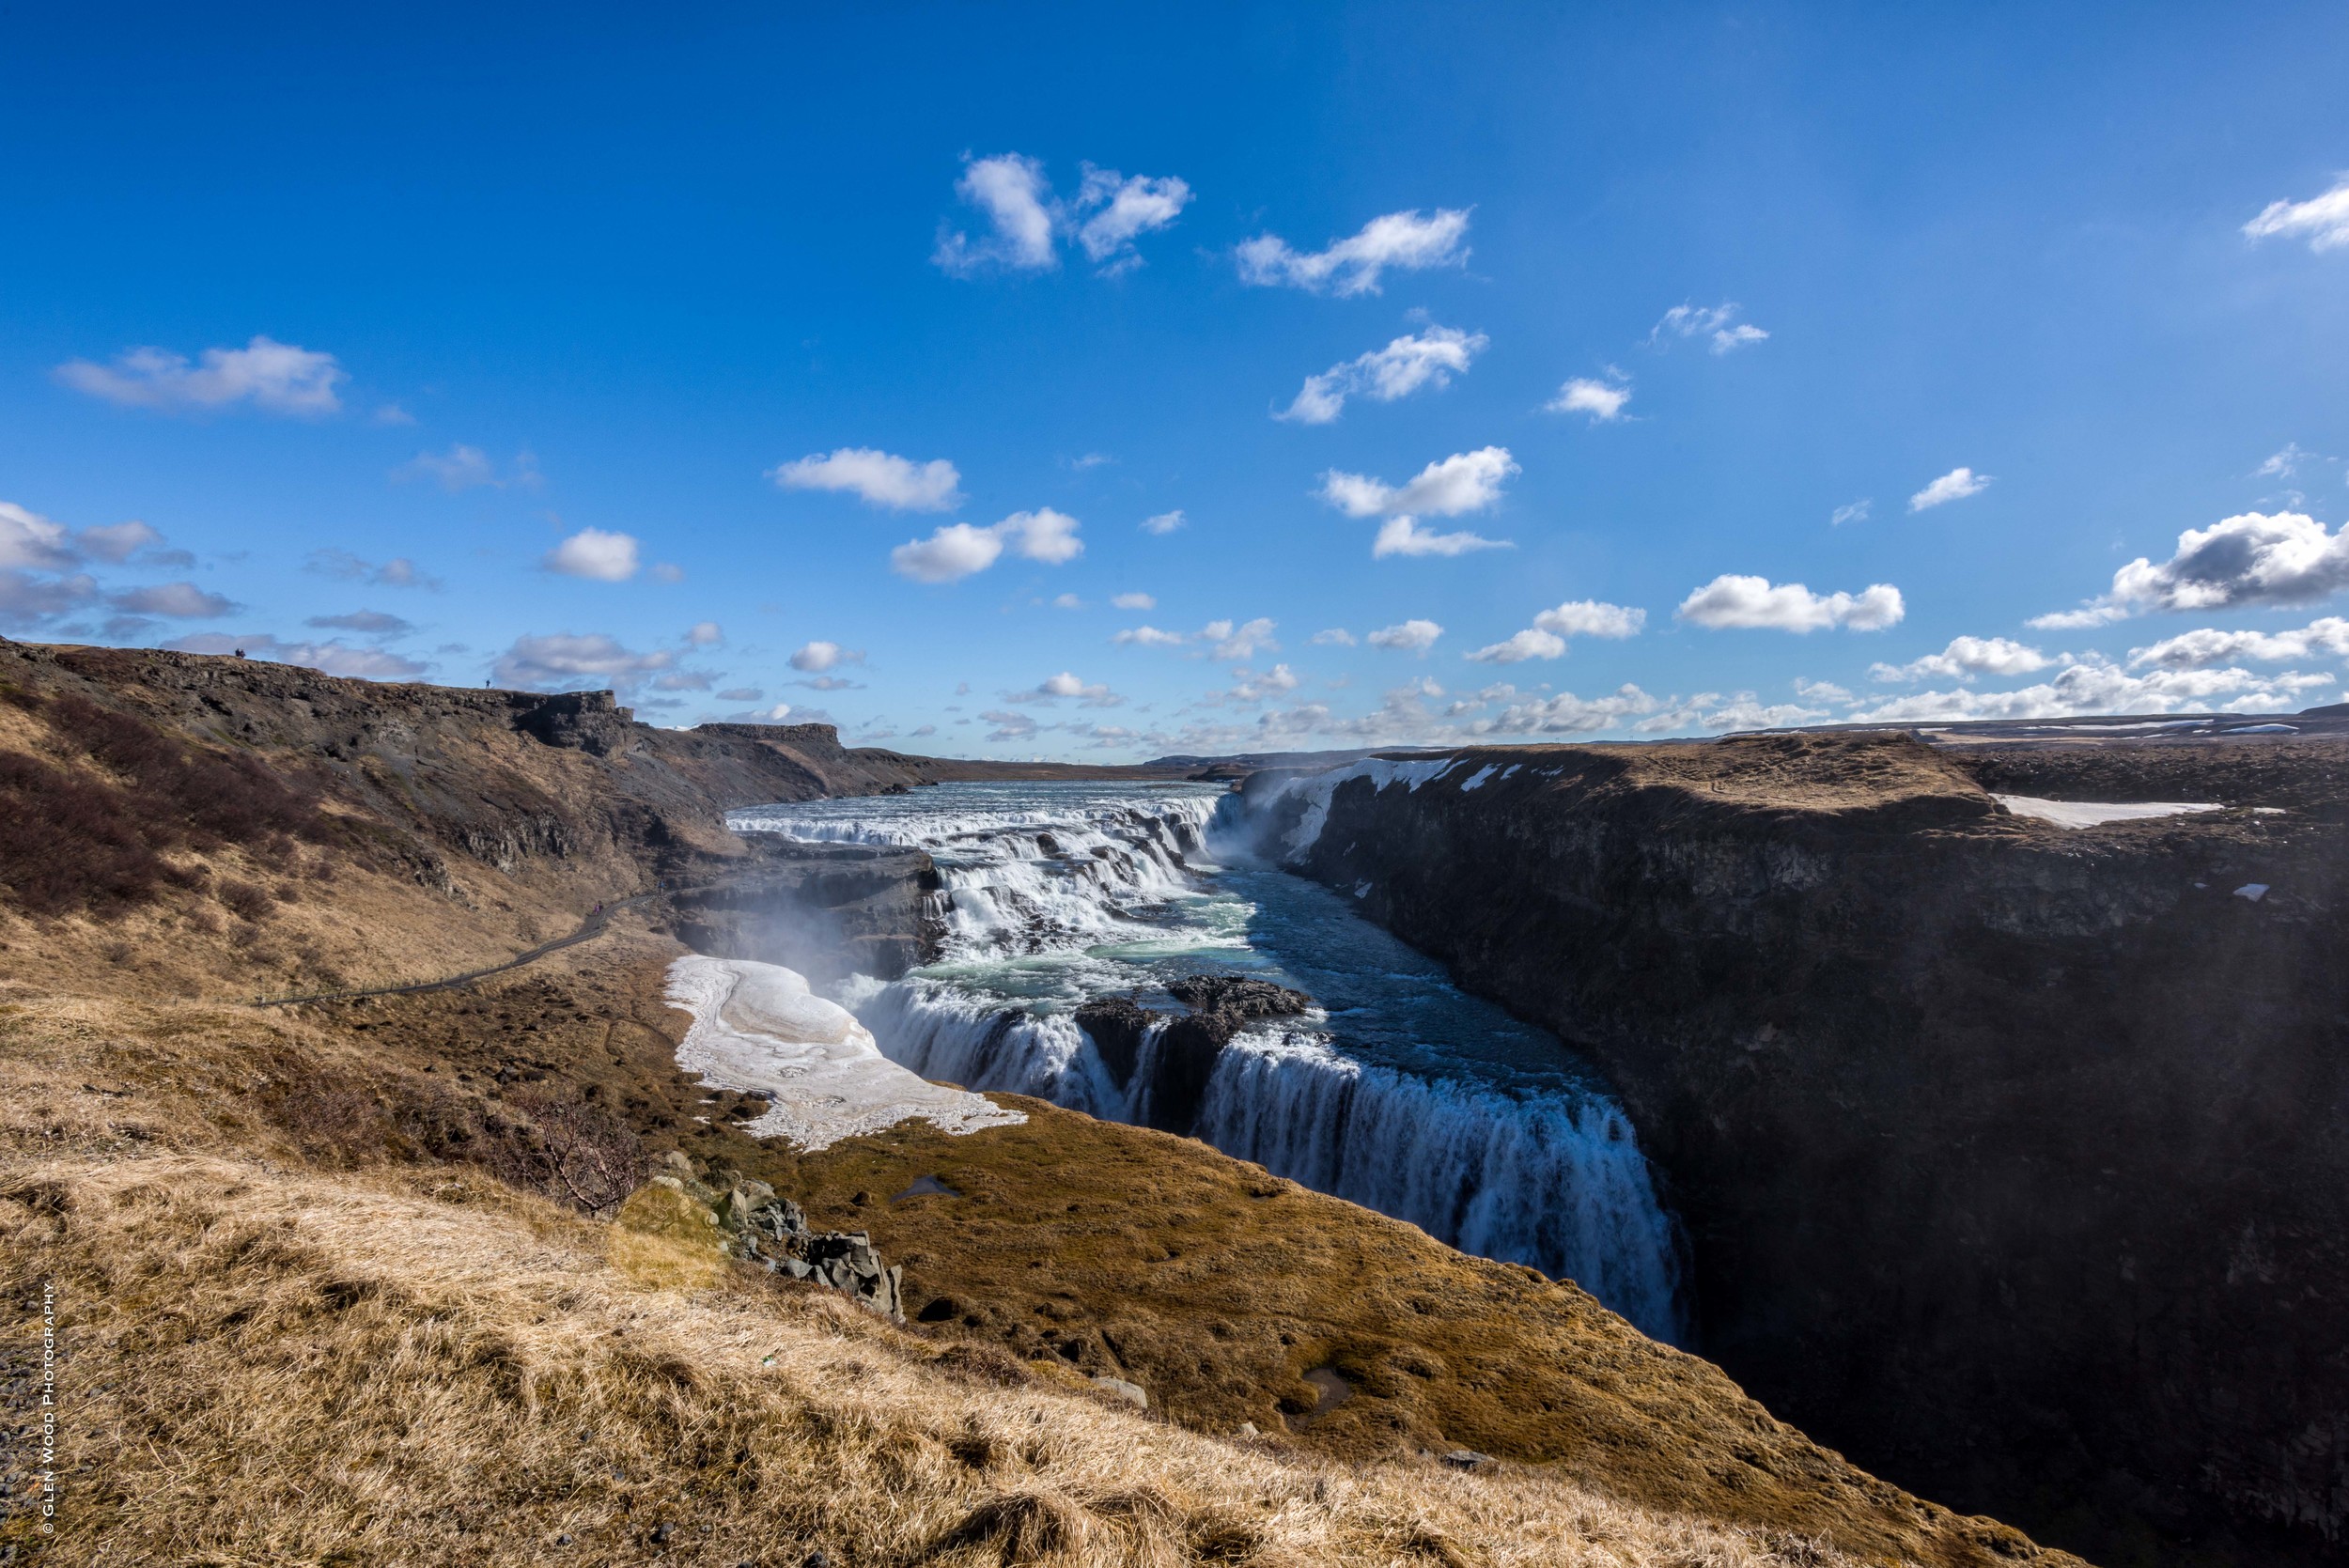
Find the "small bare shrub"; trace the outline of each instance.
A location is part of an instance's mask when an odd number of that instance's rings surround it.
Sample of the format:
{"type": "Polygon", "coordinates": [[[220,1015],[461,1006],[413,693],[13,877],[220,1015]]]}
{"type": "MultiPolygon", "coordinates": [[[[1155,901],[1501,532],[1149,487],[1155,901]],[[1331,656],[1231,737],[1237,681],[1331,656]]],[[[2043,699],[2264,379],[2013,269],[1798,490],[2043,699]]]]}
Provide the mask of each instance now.
{"type": "Polygon", "coordinates": [[[259,922],[272,913],[273,904],[268,893],[257,885],[249,882],[231,880],[222,882],[216,893],[219,901],[235,914],[249,922],[259,922]]]}

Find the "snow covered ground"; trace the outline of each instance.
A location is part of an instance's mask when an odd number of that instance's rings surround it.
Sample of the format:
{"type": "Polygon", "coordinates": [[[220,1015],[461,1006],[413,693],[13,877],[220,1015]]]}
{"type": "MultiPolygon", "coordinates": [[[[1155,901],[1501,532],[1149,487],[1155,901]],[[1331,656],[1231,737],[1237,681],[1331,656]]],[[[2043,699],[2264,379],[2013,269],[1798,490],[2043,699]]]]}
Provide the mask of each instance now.
{"type": "Polygon", "coordinates": [[[2155,802],[2117,803],[2061,801],[2014,795],[1995,794],[1991,797],[2015,815],[2045,820],[2068,829],[2080,830],[2112,822],[2142,819],[2226,809],[2217,803],[2155,802]]]}

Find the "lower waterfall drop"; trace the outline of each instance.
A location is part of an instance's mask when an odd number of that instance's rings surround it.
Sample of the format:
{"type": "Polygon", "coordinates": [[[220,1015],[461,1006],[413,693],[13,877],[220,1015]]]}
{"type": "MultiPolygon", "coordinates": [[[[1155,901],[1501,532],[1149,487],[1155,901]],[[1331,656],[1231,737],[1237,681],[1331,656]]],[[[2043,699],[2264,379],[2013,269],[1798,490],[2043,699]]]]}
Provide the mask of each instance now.
{"type": "Polygon", "coordinates": [[[943,784],[910,797],[826,800],[736,812],[734,828],[808,841],[919,846],[939,864],[946,935],[940,960],[888,984],[860,977],[840,993],[891,1059],[925,1077],[978,1090],[1024,1094],[1108,1120],[1152,1121],[1147,1060],[1123,1083],[1074,1015],[1088,1000],[1131,995],[1147,1008],[1179,1014],[1164,986],[1192,973],[1234,974],[1270,980],[1312,996],[1315,1011],[1245,1027],[1216,1056],[1190,1133],[1306,1186],[1399,1218],[1462,1250],[1573,1280],[1652,1336],[1676,1342],[1685,1333],[1677,1242],[1628,1120],[1605,1088],[1559,1041],[1456,989],[1439,965],[1353,913],[1340,894],[1242,856],[1230,815],[1239,802],[1212,785],[943,784]]]}

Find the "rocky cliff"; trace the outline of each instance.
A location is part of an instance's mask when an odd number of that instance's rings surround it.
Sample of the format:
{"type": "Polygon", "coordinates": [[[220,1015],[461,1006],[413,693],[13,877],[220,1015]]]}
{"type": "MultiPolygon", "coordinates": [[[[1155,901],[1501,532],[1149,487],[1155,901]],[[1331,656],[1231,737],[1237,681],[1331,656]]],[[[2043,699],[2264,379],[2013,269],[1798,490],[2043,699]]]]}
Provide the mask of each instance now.
{"type": "Polygon", "coordinates": [[[1702,1347],[1773,1407],[1902,1483],[2003,1516],[2103,1561],[2158,1560],[2187,1543],[2227,1561],[2332,1560],[2349,1523],[2349,1017],[2348,746],[2329,742],[2123,759],[2075,753],[1975,763],[1901,736],[1764,737],[1705,745],[1472,750],[1440,776],[1367,763],[1331,790],[1318,835],[1294,776],[1256,774],[1249,797],[1304,868],[1487,995],[1587,1050],[1617,1084],[1690,1233],[1702,1347]],[[2076,799],[2196,800],[2161,768],[2239,809],[2073,831],[2003,812],[1968,768],[2076,799]]]}

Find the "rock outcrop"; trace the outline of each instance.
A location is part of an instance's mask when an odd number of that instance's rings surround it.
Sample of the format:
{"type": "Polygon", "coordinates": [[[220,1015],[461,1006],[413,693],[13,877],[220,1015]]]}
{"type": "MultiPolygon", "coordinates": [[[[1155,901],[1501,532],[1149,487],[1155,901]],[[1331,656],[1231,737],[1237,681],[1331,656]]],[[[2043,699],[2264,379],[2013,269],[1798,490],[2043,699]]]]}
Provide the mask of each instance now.
{"type": "Polygon", "coordinates": [[[826,1285],[894,1323],[904,1324],[901,1267],[884,1265],[866,1232],[820,1232],[810,1229],[801,1206],[761,1181],[739,1176],[714,1187],[696,1178],[692,1159],[673,1151],[664,1169],[620,1206],[619,1224],[715,1250],[718,1255],[754,1264],[782,1277],[826,1285]]]}
{"type": "MultiPolygon", "coordinates": [[[[1701,1347],[1773,1407],[1885,1475],[2085,1552],[2124,1558],[2153,1531],[2236,1561],[2333,1560],[2349,1527],[2349,919],[2348,747],[2327,742],[2182,754],[2190,787],[2114,757],[1997,758],[2001,787],[2094,779],[2092,800],[2219,800],[2241,809],[2073,831],[2003,813],[1953,754],[1893,735],[1764,737],[1699,746],[1477,749],[1432,778],[1352,777],[1328,793],[1327,820],[1296,862],[1482,992],[1581,1048],[1611,1076],[1691,1236],[1701,1347]]],[[[1263,774],[1250,787],[1274,834],[1307,828],[1304,794],[1263,774]]]]}
{"type": "Polygon", "coordinates": [[[1244,977],[1201,974],[1172,982],[1167,991],[1189,1011],[1178,1015],[1143,1007],[1134,997],[1109,997],[1089,1001],[1078,1010],[1075,1017],[1094,1042],[1119,1088],[1135,1099],[1143,1124],[1166,1131],[1189,1134],[1196,1124],[1205,1091],[1219,1055],[1237,1032],[1262,1018],[1300,1016],[1314,1004],[1308,996],[1268,982],[1244,977]]]}

